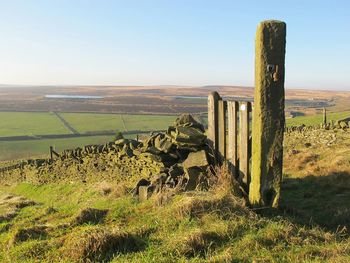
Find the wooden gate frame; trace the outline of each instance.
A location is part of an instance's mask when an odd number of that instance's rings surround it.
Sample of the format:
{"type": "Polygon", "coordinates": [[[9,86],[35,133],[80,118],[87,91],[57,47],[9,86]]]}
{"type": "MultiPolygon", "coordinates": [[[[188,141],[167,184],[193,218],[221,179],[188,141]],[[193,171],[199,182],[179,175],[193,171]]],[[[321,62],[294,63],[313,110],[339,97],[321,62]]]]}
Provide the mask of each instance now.
{"type": "Polygon", "coordinates": [[[232,175],[241,182],[247,192],[250,181],[249,170],[250,172],[251,142],[250,122],[252,110],[252,102],[248,101],[243,101],[225,100],[216,92],[212,92],[208,98],[208,138],[217,164],[221,164],[226,160],[228,163],[232,175]]]}

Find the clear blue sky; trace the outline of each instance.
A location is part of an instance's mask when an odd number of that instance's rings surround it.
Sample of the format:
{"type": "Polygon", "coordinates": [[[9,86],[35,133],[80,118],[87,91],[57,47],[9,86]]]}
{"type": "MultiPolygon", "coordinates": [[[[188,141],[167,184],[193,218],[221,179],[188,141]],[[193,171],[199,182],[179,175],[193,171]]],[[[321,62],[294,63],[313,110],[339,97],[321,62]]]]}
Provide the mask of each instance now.
{"type": "Polygon", "coordinates": [[[175,84],[182,85],[206,85],[215,84],[252,86],[254,82],[254,42],[256,27],[259,22],[266,19],[277,19],[285,21],[287,25],[286,86],[292,88],[350,89],[350,0],[267,0],[244,1],[198,0],[126,0],[122,1],[86,0],[8,0],[0,2],[0,84],[48,84],[139,85],[175,84]]]}

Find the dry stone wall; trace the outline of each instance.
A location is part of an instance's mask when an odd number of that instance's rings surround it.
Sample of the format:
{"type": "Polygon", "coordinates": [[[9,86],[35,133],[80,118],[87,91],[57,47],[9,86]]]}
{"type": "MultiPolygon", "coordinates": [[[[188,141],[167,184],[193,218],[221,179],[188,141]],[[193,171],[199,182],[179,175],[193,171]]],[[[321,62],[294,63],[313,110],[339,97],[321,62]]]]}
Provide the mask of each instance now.
{"type": "Polygon", "coordinates": [[[40,183],[60,181],[73,181],[77,180],[85,182],[106,180],[115,181],[126,181],[137,186],[136,193],[139,186],[147,186],[150,192],[163,187],[182,187],[186,189],[194,189],[205,176],[209,165],[207,139],[203,125],[198,122],[189,114],[185,114],[177,118],[174,124],[168,128],[167,132],[152,134],[142,142],[124,138],[102,145],[90,145],[80,148],[63,151],[56,160],[41,159],[24,162],[23,168],[1,174],[2,178],[40,183]]]}
{"type": "Polygon", "coordinates": [[[290,132],[295,132],[295,131],[299,132],[315,130],[321,130],[319,129],[326,130],[337,130],[350,131],[349,129],[350,127],[350,118],[346,118],[346,119],[336,121],[338,122],[325,123],[327,124],[309,125],[302,124],[298,126],[296,126],[286,127],[285,130],[287,133],[290,132]]]}

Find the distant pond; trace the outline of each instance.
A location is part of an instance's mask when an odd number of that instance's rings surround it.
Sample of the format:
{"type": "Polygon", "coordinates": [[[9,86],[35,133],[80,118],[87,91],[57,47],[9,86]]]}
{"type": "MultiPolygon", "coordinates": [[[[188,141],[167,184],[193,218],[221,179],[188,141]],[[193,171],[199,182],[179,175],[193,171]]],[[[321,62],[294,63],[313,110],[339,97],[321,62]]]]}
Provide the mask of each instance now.
{"type": "Polygon", "coordinates": [[[50,95],[45,95],[45,98],[54,99],[101,99],[105,98],[103,96],[99,96],[83,95],[73,95],[55,94],[56,95],[48,94],[50,95]]]}

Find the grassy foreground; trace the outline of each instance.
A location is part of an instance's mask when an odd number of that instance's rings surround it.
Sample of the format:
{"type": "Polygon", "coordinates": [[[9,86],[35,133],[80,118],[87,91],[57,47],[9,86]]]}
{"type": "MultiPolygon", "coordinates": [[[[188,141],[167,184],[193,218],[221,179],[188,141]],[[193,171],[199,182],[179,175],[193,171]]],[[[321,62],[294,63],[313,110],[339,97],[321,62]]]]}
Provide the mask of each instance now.
{"type": "Polygon", "coordinates": [[[62,184],[33,185],[26,183],[1,187],[0,210],[1,214],[0,233],[0,262],[6,262],[302,262],[348,262],[350,258],[350,240],[345,231],[327,231],[315,226],[311,227],[300,223],[293,222],[293,218],[285,215],[265,216],[259,215],[245,206],[245,200],[238,195],[235,187],[230,184],[225,172],[220,171],[218,182],[207,192],[196,191],[184,193],[164,192],[142,203],[129,193],[130,189],[127,183],[117,185],[112,183],[102,182],[89,185],[77,182],[62,184]]]}

